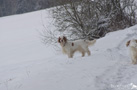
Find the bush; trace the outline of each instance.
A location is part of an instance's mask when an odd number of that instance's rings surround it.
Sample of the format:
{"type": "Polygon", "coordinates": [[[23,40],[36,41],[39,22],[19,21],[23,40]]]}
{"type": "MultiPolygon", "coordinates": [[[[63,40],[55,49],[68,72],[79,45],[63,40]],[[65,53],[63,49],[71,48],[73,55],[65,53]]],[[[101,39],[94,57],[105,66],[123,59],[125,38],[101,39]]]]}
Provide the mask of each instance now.
{"type": "Polygon", "coordinates": [[[89,0],[67,0],[67,2],[59,2],[60,4],[60,6],[56,6],[52,12],[54,20],[55,18],[55,23],[54,23],[57,28],[57,31],[61,32],[68,36],[69,37],[74,39],[79,38],[90,39],[99,38],[105,36],[106,33],[129,27],[136,24],[136,15],[135,10],[137,9],[136,7],[136,3],[135,5],[134,0],[93,0],[95,1],[89,0]]]}

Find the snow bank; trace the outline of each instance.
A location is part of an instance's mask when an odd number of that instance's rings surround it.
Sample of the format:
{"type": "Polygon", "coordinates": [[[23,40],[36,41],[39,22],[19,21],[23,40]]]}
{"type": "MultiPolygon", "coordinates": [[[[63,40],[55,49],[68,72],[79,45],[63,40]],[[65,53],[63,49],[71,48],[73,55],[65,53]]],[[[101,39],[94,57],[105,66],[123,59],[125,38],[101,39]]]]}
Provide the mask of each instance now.
{"type": "Polygon", "coordinates": [[[137,74],[136,69],[137,65],[132,65],[130,57],[128,55],[128,50],[125,45],[127,41],[133,38],[137,38],[137,25],[126,29],[115,32],[108,33],[105,37],[98,39],[96,44],[90,48],[91,52],[91,56],[81,57],[82,56],[78,53],[75,54],[74,58],[70,59],[65,55],[62,54],[61,51],[56,51],[52,46],[46,47],[41,41],[38,30],[43,30],[43,24],[49,29],[54,30],[56,29],[52,24],[54,20],[52,18],[50,14],[50,10],[43,10],[25,14],[11,16],[0,18],[0,76],[0,90],[119,90],[117,89],[131,90],[132,86],[137,86],[137,79],[136,81],[137,74]]]}

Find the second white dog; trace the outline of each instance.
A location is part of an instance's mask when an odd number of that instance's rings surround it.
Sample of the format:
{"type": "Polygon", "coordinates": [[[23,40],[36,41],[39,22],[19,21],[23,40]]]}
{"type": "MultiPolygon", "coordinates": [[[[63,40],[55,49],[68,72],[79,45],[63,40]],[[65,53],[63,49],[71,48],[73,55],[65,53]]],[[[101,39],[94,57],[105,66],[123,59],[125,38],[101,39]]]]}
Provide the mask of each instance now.
{"type": "Polygon", "coordinates": [[[133,39],[131,40],[129,40],[126,45],[128,47],[129,46],[130,53],[132,61],[133,64],[137,64],[137,40],[133,39]]]}

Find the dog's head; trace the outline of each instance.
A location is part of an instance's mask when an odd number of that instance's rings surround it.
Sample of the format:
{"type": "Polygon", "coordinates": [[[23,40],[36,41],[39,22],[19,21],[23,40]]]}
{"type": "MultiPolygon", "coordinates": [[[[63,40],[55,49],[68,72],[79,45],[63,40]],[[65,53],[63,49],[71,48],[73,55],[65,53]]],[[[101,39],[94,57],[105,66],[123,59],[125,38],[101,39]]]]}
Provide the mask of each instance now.
{"type": "Polygon", "coordinates": [[[67,38],[64,36],[58,38],[58,44],[59,42],[62,47],[64,47],[67,42],[67,38]]]}
{"type": "Polygon", "coordinates": [[[126,45],[128,48],[129,45],[134,46],[137,44],[137,40],[136,39],[132,39],[132,40],[127,41],[126,45]]]}

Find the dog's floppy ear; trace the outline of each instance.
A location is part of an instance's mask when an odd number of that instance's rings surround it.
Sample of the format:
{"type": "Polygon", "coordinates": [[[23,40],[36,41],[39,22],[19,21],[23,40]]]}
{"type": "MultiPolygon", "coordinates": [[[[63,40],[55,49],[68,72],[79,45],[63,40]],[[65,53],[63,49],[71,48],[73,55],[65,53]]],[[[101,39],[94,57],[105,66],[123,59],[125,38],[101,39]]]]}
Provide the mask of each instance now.
{"type": "Polygon", "coordinates": [[[130,39],[126,44],[127,48],[128,47],[130,43],[130,39]]]}
{"type": "Polygon", "coordinates": [[[58,39],[58,43],[60,43],[60,38],[61,40],[60,36],[58,39]]]}
{"type": "Polygon", "coordinates": [[[66,43],[67,42],[67,38],[64,36],[63,35],[63,39],[66,43]]]}

